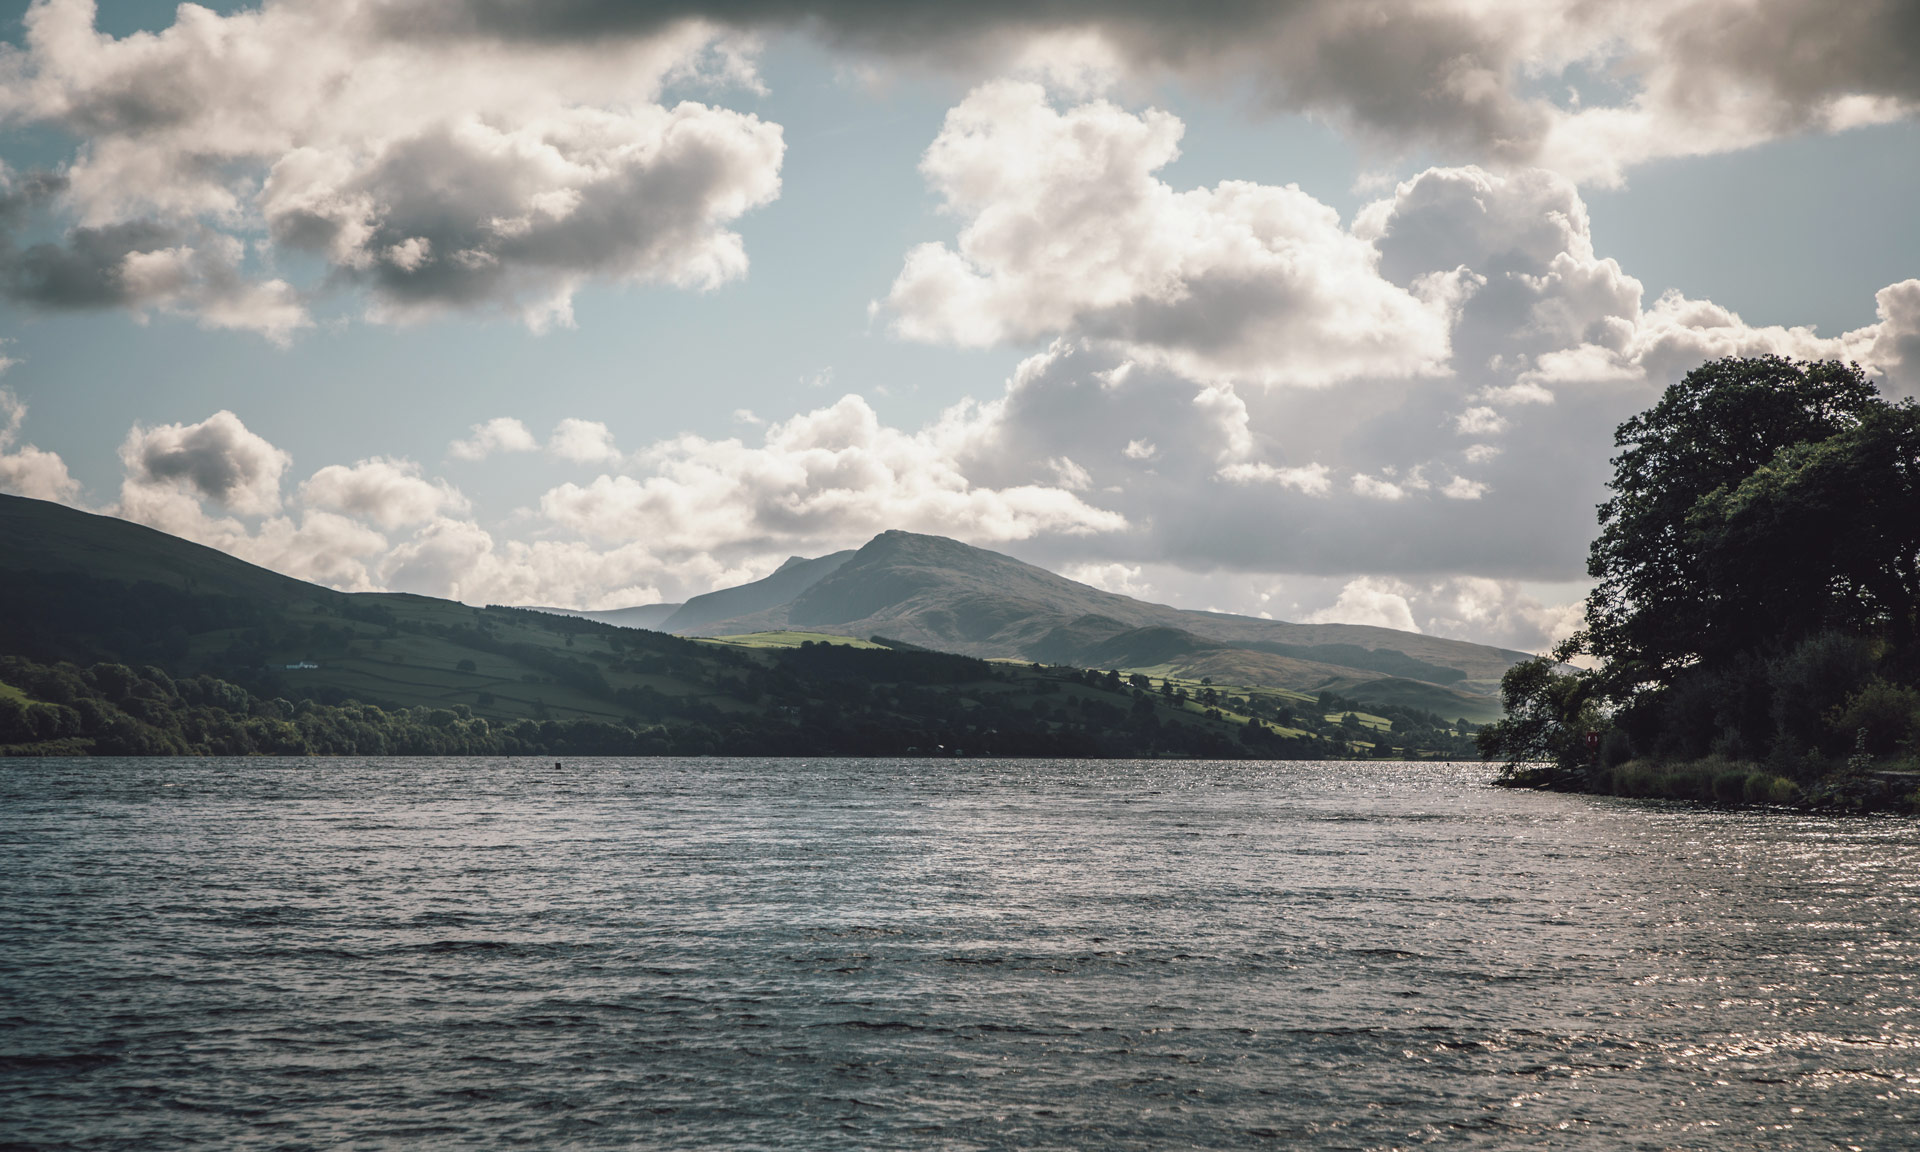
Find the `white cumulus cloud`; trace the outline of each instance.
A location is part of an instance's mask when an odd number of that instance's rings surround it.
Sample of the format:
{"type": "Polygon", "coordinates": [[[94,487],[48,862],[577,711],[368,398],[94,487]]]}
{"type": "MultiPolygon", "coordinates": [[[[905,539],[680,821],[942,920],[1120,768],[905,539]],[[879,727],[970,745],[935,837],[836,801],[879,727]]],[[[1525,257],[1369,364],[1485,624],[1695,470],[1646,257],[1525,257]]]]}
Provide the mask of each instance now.
{"type": "Polygon", "coordinates": [[[429,521],[444,511],[463,513],[469,510],[469,501],[447,482],[422,478],[419,466],[409,461],[375,457],[350,466],[330,465],[322,468],[300,486],[300,499],[306,506],[333,511],[370,521],[387,530],[429,521]]]}
{"type": "Polygon", "coordinates": [[[554,454],[572,462],[592,464],[617,461],[622,456],[614,444],[611,432],[605,423],[574,418],[567,418],[560,421],[548,441],[548,449],[554,454]]]}
{"type": "Polygon", "coordinates": [[[421,34],[420,16],[364,0],[278,0],[226,14],[182,4],[168,28],[117,38],[97,31],[91,0],[41,0],[26,12],[24,44],[0,54],[0,115],[14,123],[49,125],[79,141],[71,161],[56,175],[38,174],[7,189],[11,203],[53,207],[72,224],[65,238],[8,255],[5,282],[13,298],[46,308],[114,306],[188,311],[208,326],[253,329],[281,341],[310,321],[301,293],[245,256],[246,246],[320,257],[334,282],[361,286],[372,318],[405,322],[457,309],[508,310],[536,328],[570,322],[572,294],[587,281],[654,281],[705,289],[745,274],[746,252],[730,222],[777,196],[784,144],[778,124],[693,101],[661,102],[661,90],[675,78],[753,84],[750,71],[716,28],[695,21],[587,41],[540,37],[475,41],[421,34]]]}
{"type": "Polygon", "coordinates": [[[1237,182],[1179,192],[1153,174],[1176,156],[1182,123],[1166,112],[1131,113],[1103,100],[1057,110],[1039,84],[1001,80],[978,88],[951,112],[921,167],[952,213],[965,220],[955,247],[929,243],[911,251],[887,298],[896,331],[910,338],[972,346],[1027,341],[1069,332],[1117,341],[1135,358],[1168,365],[1197,380],[1318,386],[1359,375],[1415,375],[1436,371],[1448,355],[1447,322],[1453,298],[1434,281],[1409,290],[1380,277],[1374,247],[1343,229],[1336,213],[1298,189],[1237,182]]]}
{"type": "Polygon", "coordinates": [[[1357,578],[1346,584],[1333,604],[1308,614],[1304,620],[1311,623],[1340,623],[1370,625],[1414,632],[1421,631],[1415,621],[1408,597],[1412,589],[1401,582],[1371,576],[1357,578]]]}
{"type": "MultiPolygon", "coordinates": [[[[22,444],[18,442],[27,411],[26,405],[9,389],[0,389],[0,457],[0,492],[33,498],[72,504],[78,500],[80,485],[70,474],[63,459],[56,453],[41,449],[30,443],[22,444]]],[[[12,363],[0,356],[0,372],[12,363]]]]}
{"type": "Polygon", "coordinates": [[[530,452],[538,449],[538,442],[520,419],[509,417],[497,417],[472,427],[471,434],[467,439],[455,441],[449,445],[449,454],[459,459],[478,461],[498,452],[530,452]]]}

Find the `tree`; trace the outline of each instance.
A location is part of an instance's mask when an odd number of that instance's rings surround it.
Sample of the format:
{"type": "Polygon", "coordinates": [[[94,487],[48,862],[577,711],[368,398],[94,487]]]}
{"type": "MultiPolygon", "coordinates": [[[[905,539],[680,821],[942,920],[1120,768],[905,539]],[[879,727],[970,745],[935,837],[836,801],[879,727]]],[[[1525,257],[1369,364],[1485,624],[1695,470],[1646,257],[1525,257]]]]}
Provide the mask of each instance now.
{"type": "Polygon", "coordinates": [[[1713,753],[1737,759],[1771,758],[1783,770],[1817,769],[1817,758],[1850,746],[1856,733],[1837,729],[1844,715],[1880,713],[1851,706],[1871,682],[1910,686],[1920,669],[1920,408],[1882,399],[1857,366],[1766,358],[1709,362],[1669,388],[1654,407],[1619,426],[1611,498],[1599,508],[1601,532],[1590,550],[1586,629],[1557,654],[1562,661],[1581,649],[1600,660],[1598,672],[1566,677],[1543,665],[1513,668],[1508,718],[1483,735],[1482,746],[1516,764],[1530,756],[1568,766],[1576,761],[1568,732],[1609,714],[1635,753],[1689,759],[1713,753]]]}
{"type": "Polygon", "coordinates": [[[1590,757],[1585,740],[1586,732],[1599,730],[1603,722],[1596,698],[1599,680],[1588,672],[1561,673],[1552,657],[1538,657],[1510,667],[1500,681],[1504,718],[1481,728],[1475,740],[1484,758],[1503,760],[1502,776],[1510,781],[1564,786],[1581,782],[1590,757]]]}
{"type": "Polygon", "coordinates": [[[1736,485],[1719,489],[1700,500],[1688,518],[1686,538],[1708,585],[1718,591],[1715,603],[1731,610],[1715,622],[1734,649],[1754,648],[1763,637],[1789,644],[1826,630],[1883,637],[1897,652],[1912,649],[1916,634],[1915,606],[1920,605],[1920,410],[1908,403],[1867,407],[1857,425],[1818,441],[1789,446],[1736,485]]]}
{"type": "Polygon", "coordinates": [[[1771,357],[1710,361],[1667,389],[1658,404],[1619,426],[1614,443],[1625,451],[1613,460],[1612,496],[1599,509],[1600,534],[1590,548],[1588,571],[1597,583],[1587,602],[1585,648],[1607,664],[1613,685],[1668,684],[1680,668],[1725,655],[1747,641],[1746,629],[1726,625],[1749,607],[1733,600],[1699,551],[1695,515],[1702,502],[1747,480],[1785,449],[1818,443],[1859,426],[1868,411],[1886,406],[1858,367],[1836,363],[1798,363],[1771,357]]]}

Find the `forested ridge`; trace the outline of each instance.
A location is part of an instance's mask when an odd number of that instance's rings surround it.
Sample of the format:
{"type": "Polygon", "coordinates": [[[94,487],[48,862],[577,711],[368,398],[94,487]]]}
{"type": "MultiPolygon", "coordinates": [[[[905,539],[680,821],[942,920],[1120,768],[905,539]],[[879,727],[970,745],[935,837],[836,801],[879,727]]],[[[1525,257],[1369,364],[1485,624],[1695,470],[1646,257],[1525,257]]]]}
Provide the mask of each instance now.
{"type": "Polygon", "coordinates": [[[887,639],[785,633],[698,640],[551,613],[384,593],[346,594],[295,581],[149,529],[40,501],[0,499],[0,739],[3,754],[801,755],[1311,758],[1472,755],[1472,725],[1401,705],[1364,705],[1338,695],[1150,677],[1064,665],[982,660],[887,639]]]}
{"type": "MultiPolygon", "coordinates": [[[[1366,732],[1350,711],[1323,736],[1283,734],[1256,718],[1230,725],[1215,708],[1200,714],[1174,711],[1166,700],[1122,681],[1117,674],[1069,669],[995,669],[980,660],[934,653],[861,651],[824,645],[779,655],[769,666],[745,661],[729,691],[766,706],[750,712],[699,701],[661,708],[659,700],[631,699],[635,711],[618,722],[583,718],[490,720],[466,706],[394,708],[348,700],[332,703],[261,696],[207,674],[176,678],[154,666],[46,664],[0,656],[0,752],[13,755],[736,755],[1025,756],[1058,757],[1185,756],[1225,759],[1435,752],[1413,738],[1395,748],[1381,734],[1366,732]]],[[[1407,731],[1431,734],[1445,722],[1426,717],[1407,731]]]]}

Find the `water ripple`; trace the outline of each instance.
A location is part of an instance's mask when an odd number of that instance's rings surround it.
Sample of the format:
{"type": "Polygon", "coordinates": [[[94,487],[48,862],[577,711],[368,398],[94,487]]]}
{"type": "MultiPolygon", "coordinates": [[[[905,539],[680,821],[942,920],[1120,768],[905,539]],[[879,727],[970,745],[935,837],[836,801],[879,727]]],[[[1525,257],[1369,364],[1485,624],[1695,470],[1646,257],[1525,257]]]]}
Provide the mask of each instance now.
{"type": "Polygon", "coordinates": [[[217,1147],[1235,1148],[1268,1143],[1321,1147],[1818,1148],[1920,1145],[1920,822],[1705,810],[1492,790],[1481,765],[770,761],[349,761],[15,761],[0,779],[0,1146],[71,1149],[217,1147]]]}

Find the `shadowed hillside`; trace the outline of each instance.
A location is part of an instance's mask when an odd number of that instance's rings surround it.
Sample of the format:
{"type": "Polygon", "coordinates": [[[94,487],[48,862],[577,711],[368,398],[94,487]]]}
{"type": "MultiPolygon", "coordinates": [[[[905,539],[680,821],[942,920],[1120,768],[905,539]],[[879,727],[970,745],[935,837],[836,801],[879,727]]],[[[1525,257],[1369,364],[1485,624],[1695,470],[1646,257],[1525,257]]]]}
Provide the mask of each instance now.
{"type": "Polygon", "coordinates": [[[851,549],[812,559],[792,556],[772,574],[762,580],[693,597],[662,623],[662,630],[683,633],[697,633],[713,622],[742,616],[772,608],[789,602],[835,572],[855,554],[851,549]]]}
{"type": "MultiPolygon", "coordinates": [[[[346,594],[294,580],[147,528],[37,500],[0,498],[0,754],[567,754],[1174,756],[1224,758],[1463,755],[1467,727],[1413,707],[1382,715],[1336,697],[1131,678],[1073,667],[996,663],[891,638],[843,641],[830,631],[700,641],[527,609],[475,606],[407,594],[346,594]]],[[[786,578],[806,588],[827,564],[790,564],[786,578]]]]}

